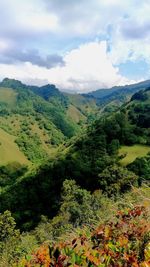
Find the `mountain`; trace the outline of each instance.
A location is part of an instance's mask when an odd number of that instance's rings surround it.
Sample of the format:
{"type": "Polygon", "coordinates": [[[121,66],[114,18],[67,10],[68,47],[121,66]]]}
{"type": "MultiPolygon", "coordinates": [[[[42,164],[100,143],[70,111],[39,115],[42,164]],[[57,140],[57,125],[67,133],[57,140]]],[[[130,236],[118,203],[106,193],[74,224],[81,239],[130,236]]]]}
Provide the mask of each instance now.
{"type": "Polygon", "coordinates": [[[134,94],[140,90],[145,89],[150,87],[150,80],[146,80],[148,81],[145,81],[134,84],[122,86],[116,86],[109,89],[101,89],[91,92],[87,94],[84,94],[85,97],[89,97],[89,98],[93,97],[93,98],[99,106],[103,107],[104,111],[111,111],[116,110],[118,106],[120,106],[124,103],[130,100],[133,94],[134,94]]]}
{"type": "MultiPolygon", "coordinates": [[[[0,133],[0,140],[3,146],[2,138],[5,130],[6,136],[10,135],[10,138],[12,147],[18,147],[17,149],[27,159],[23,162],[30,162],[38,164],[50,157],[53,156],[54,152],[59,144],[63,143],[67,139],[79,133],[86,122],[87,122],[89,114],[83,106],[91,105],[89,100],[85,101],[85,103],[81,108],[81,105],[78,106],[70,100],[68,96],[62,93],[53,85],[47,85],[40,87],[26,85],[16,80],[5,78],[0,84],[0,126],[3,131],[3,135],[0,133]]],[[[1,162],[3,165],[9,154],[9,150],[5,149],[4,158],[1,162]]],[[[14,159],[14,160],[18,160],[19,156],[14,159]]]]}
{"type": "Polygon", "coordinates": [[[18,175],[11,181],[3,183],[1,198],[0,196],[1,210],[3,211],[9,208],[12,212],[20,226],[24,229],[32,228],[40,219],[41,214],[47,215],[52,218],[56,213],[60,204],[60,194],[64,180],[74,179],[78,185],[92,192],[98,188],[110,197],[122,194],[131,189],[131,185],[142,185],[143,179],[149,182],[149,166],[150,158],[147,154],[150,150],[150,144],[149,140],[150,134],[149,130],[150,128],[150,91],[148,87],[147,89],[134,94],[129,102],[125,104],[118,110],[110,114],[105,114],[90,124],[81,134],[63,144],[56,153],[54,159],[48,161],[35,172],[26,173],[22,178],[18,175]],[[135,149],[139,151],[143,150],[141,156],[145,156],[136,163],[138,167],[140,162],[144,162],[141,169],[137,172],[135,167],[135,163],[134,158],[136,161],[135,149]],[[128,156],[128,165],[126,166],[122,163],[122,159],[128,156]],[[125,155],[122,155],[121,149],[126,149],[125,155]],[[134,156],[133,163],[131,155],[134,151],[134,156]]]}
{"type": "Polygon", "coordinates": [[[21,83],[22,82],[6,79],[0,84],[0,121],[1,127],[4,131],[13,136],[16,144],[29,161],[36,163],[39,163],[42,159],[46,159],[50,153],[52,145],[56,145],[60,143],[65,139],[65,135],[64,128],[68,129],[68,134],[72,135],[75,129],[75,125],[70,121],[65,118],[65,114],[60,110],[51,103],[50,104],[42,98],[33,93],[29,88],[21,83]]]}
{"type": "Polygon", "coordinates": [[[133,84],[122,86],[115,86],[111,88],[107,89],[99,89],[95,91],[90,92],[86,94],[83,95],[90,96],[91,96],[97,99],[102,99],[108,96],[113,94],[114,92],[120,94],[127,94],[125,93],[133,94],[137,91],[148,88],[149,86],[150,88],[150,80],[147,80],[145,81],[133,84]]]}
{"type": "Polygon", "coordinates": [[[7,158],[11,160],[9,156],[9,150],[5,148],[5,151],[3,148],[6,143],[3,138],[6,132],[6,138],[10,143],[16,156],[15,159],[21,163],[23,162],[20,158],[24,159],[24,163],[40,164],[48,158],[53,158],[59,146],[68,139],[78,134],[90,123],[104,114],[106,115],[116,111],[120,105],[128,101],[132,97],[133,93],[139,91],[140,88],[146,88],[150,85],[149,81],[142,82],[137,84],[100,90],[87,94],[75,94],[63,93],[54,85],[49,84],[42,87],[26,85],[17,80],[5,78],[0,84],[0,127],[3,131],[0,135],[0,142],[2,143],[0,156],[1,162],[0,164],[8,163],[7,158]]]}
{"type": "Polygon", "coordinates": [[[80,95],[64,95],[55,88],[48,85],[43,88],[42,94],[39,88],[34,88],[34,91],[26,88],[20,88],[18,83],[17,89],[5,87],[0,88],[1,125],[5,128],[2,123],[11,121],[9,131],[16,130],[16,137],[0,128],[0,161],[8,157],[10,163],[0,165],[0,266],[50,266],[92,266],[114,266],[114,262],[119,266],[149,266],[150,254],[149,225],[150,213],[149,209],[150,181],[150,87],[132,94],[132,98],[115,111],[101,112],[95,120],[87,118],[86,114],[93,112],[96,103],[80,95]],[[42,120],[51,126],[50,133],[55,130],[54,135],[61,134],[62,142],[53,152],[53,156],[44,158],[43,164],[40,158],[40,165],[33,168],[24,156],[28,150],[29,156],[41,152],[38,136],[38,129],[43,130],[43,124],[39,124],[39,118],[36,126],[33,120],[37,114],[36,104],[40,110],[38,114],[42,120]],[[54,117],[56,111],[52,105],[57,105],[58,110],[66,116],[66,110],[74,113],[74,122],[77,122],[80,110],[85,113],[88,123],[78,134],[68,138],[64,134],[61,128],[53,122],[51,117],[52,107],[54,117]],[[21,162],[12,162],[12,157],[17,160],[21,162]],[[22,151],[24,146],[24,154],[20,152],[18,145],[22,151]],[[21,127],[22,118],[26,119],[21,127]],[[65,101],[69,101],[65,110],[65,101]],[[21,140],[21,134],[25,138],[21,140]],[[12,122],[12,113],[14,122],[12,122]]]}

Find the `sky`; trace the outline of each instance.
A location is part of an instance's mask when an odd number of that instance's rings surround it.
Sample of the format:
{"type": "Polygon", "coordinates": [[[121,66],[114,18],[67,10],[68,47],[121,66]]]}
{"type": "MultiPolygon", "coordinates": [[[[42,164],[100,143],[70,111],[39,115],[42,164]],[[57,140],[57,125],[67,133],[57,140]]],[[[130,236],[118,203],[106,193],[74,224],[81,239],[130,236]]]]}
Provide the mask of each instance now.
{"type": "Polygon", "coordinates": [[[0,8],[1,12],[0,21],[0,80],[6,77],[18,79],[25,83],[40,86],[49,83],[55,84],[61,90],[66,90],[72,92],[86,92],[95,90],[101,88],[109,88],[113,86],[135,83],[150,78],[150,0],[46,0],[0,0],[0,8]]]}

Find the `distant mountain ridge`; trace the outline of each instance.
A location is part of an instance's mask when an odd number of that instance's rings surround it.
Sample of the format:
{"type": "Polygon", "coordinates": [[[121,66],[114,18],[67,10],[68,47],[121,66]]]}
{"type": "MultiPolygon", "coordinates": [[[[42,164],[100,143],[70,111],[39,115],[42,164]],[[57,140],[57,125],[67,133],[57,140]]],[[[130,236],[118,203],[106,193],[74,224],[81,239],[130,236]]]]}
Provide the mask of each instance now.
{"type": "Polygon", "coordinates": [[[100,99],[107,97],[109,94],[109,96],[113,94],[113,93],[117,94],[116,93],[120,94],[118,93],[126,93],[124,92],[130,93],[134,93],[139,90],[148,88],[149,86],[150,88],[150,80],[145,80],[147,81],[143,81],[138,83],[128,85],[120,86],[115,86],[111,88],[107,89],[99,89],[95,91],[93,91],[82,95],[89,96],[100,99]]]}
{"type": "Polygon", "coordinates": [[[129,101],[134,94],[139,91],[142,90],[146,89],[150,87],[150,80],[146,80],[148,81],[145,81],[134,84],[122,86],[116,86],[109,89],[101,89],[91,92],[90,92],[87,94],[83,94],[83,96],[90,99],[93,98],[93,102],[94,100],[98,106],[101,107],[101,111],[104,112],[110,112],[114,111],[123,104],[129,101]]]}

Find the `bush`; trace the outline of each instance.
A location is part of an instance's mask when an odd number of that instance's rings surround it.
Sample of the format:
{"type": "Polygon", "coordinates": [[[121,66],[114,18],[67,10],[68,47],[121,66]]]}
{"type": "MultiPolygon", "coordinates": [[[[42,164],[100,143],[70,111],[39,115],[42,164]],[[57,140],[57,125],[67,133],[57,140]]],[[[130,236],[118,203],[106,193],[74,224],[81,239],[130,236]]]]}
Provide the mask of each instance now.
{"type": "Polygon", "coordinates": [[[73,234],[64,240],[64,242],[58,242],[54,244],[43,244],[30,256],[29,260],[22,258],[16,266],[45,266],[49,267],[51,266],[58,267],[73,266],[96,267],[118,267],[122,266],[133,267],[148,267],[150,263],[149,234],[149,229],[146,210],[143,206],[137,206],[131,209],[120,210],[118,212],[113,220],[101,225],[94,229],[90,230],[86,227],[73,234]]]}

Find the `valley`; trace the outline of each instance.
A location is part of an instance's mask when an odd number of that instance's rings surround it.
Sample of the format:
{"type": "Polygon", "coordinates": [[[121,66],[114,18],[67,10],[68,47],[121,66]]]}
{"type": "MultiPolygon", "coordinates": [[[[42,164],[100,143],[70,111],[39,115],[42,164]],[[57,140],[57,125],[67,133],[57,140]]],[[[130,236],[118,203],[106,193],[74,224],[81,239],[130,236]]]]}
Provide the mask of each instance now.
{"type": "MultiPolygon", "coordinates": [[[[137,224],[141,213],[146,226],[149,219],[149,212],[147,216],[146,207],[138,206],[149,200],[150,154],[150,85],[142,90],[134,85],[132,90],[136,93],[127,92],[120,102],[120,94],[114,94],[113,88],[113,97],[106,96],[103,90],[104,97],[100,101],[93,96],[75,95],[60,92],[55,86],[49,85],[42,87],[34,87],[25,85],[15,80],[4,79],[0,87],[0,207],[1,211],[0,218],[2,229],[6,235],[0,242],[2,247],[0,251],[3,262],[8,261],[15,266],[35,266],[40,262],[37,254],[33,256],[33,249],[42,254],[43,262],[50,261],[56,262],[55,253],[52,257],[43,253],[49,253],[49,247],[43,242],[58,242],[59,252],[72,261],[77,263],[83,261],[79,251],[75,252],[68,242],[68,249],[72,249],[72,253],[78,253],[78,259],[73,260],[66,251],[62,250],[58,239],[68,240],[67,232],[76,236],[76,231],[81,231],[83,235],[92,235],[84,232],[84,226],[87,227],[87,231],[91,231],[91,227],[98,227],[97,221],[103,225],[107,225],[105,231],[118,217],[117,213],[121,207],[120,227],[125,214],[131,214],[128,228],[134,219],[137,224]],[[18,257],[11,258],[18,251],[18,247],[20,251],[18,257]],[[9,228],[5,228],[8,221],[9,228]]],[[[125,239],[124,233],[118,228],[118,237],[110,236],[117,247],[120,234],[125,239]]],[[[123,260],[121,254],[118,255],[118,260],[123,260]]],[[[128,236],[128,243],[132,245],[132,241],[128,236]]],[[[105,237],[102,242],[105,247],[105,237]]],[[[141,242],[140,235],[137,243],[141,242]]],[[[54,252],[56,247],[51,247],[54,252]]],[[[144,230],[145,236],[148,230],[144,230]]],[[[85,261],[89,262],[88,256],[85,261]]],[[[137,232],[142,230],[136,228],[137,232]]],[[[137,256],[138,252],[134,250],[137,256]]]]}

